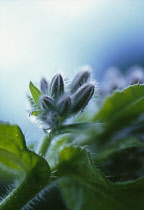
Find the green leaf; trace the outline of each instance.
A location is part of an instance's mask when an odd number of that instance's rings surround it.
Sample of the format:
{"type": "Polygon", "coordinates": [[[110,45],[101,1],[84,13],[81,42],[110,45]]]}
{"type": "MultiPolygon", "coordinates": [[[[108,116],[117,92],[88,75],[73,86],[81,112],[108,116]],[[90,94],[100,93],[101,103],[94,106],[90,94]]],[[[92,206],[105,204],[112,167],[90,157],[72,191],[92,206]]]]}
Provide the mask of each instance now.
{"type": "Polygon", "coordinates": [[[36,108],[36,104],[33,98],[29,95],[27,95],[27,98],[31,106],[31,107],[36,108]]]}
{"type": "Polygon", "coordinates": [[[35,111],[37,110],[33,111],[30,113],[30,115],[37,116],[40,114],[40,111],[35,111]]]}
{"type": "Polygon", "coordinates": [[[99,128],[101,124],[99,123],[86,122],[82,122],[80,123],[76,123],[65,125],[59,127],[55,130],[53,130],[53,133],[57,134],[58,136],[58,134],[73,133],[79,133],[80,131],[83,132],[81,131],[86,131],[91,128],[97,128],[95,127],[99,128]]]}
{"type": "Polygon", "coordinates": [[[129,149],[131,148],[144,147],[144,143],[138,139],[134,137],[129,137],[125,138],[118,140],[112,144],[108,146],[107,145],[102,147],[101,146],[101,150],[99,150],[99,155],[95,155],[95,160],[96,162],[100,162],[105,160],[107,159],[118,152],[118,153],[123,150],[129,149]]]}
{"type": "Polygon", "coordinates": [[[61,135],[61,136],[53,138],[53,139],[48,149],[48,151],[45,158],[46,158],[46,159],[49,163],[51,170],[53,171],[57,170],[59,164],[59,160],[58,157],[61,150],[67,146],[67,145],[72,144],[72,138],[68,135],[61,135]]]}
{"type": "Polygon", "coordinates": [[[3,201],[0,206],[0,209],[4,210],[5,209],[20,209],[41,190],[44,185],[45,187],[47,183],[50,175],[50,169],[48,164],[45,159],[44,159],[28,149],[26,145],[25,139],[23,134],[19,127],[16,125],[11,125],[7,123],[1,123],[0,126],[0,169],[3,174],[3,170],[7,169],[8,172],[15,173],[19,180],[19,186],[4,200],[3,201]]]}
{"type": "Polygon", "coordinates": [[[32,82],[30,82],[29,87],[31,94],[38,108],[40,106],[39,103],[39,99],[41,95],[41,93],[38,89],[37,86],[36,88],[32,82]]]}
{"type": "Polygon", "coordinates": [[[94,116],[93,120],[97,122],[101,122],[105,123],[105,127],[103,139],[107,139],[116,132],[120,130],[125,127],[127,127],[135,120],[144,113],[144,85],[140,85],[139,84],[131,86],[121,91],[117,91],[109,97],[106,100],[99,112],[94,116]]]}
{"type": "Polygon", "coordinates": [[[132,114],[132,117],[137,117],[138,115],[136,114],[140,114],[143,113],[143,110],[141,106],[143,105],[144,101],[144,85],[137,84],[137,85],[130,86],[127,88],[121,91],[117,91],[109,97],[107,99],[104,104],[102,108],[99,112],[94,118],[96,120],[100,120],[104,122],[110,121],[110,122],[117,118],[126,113],[126,114],[131,116],[132,114]],[[137,109],[138,105],[140,109],[138,111],[137,109]],[[132,113],[130,112],[133,111],[132,113]]]}
{"type": "Polygon", "coordinates": [[[61,178],[57,181],[60,187],[62,194],[67,205],[70,210],[103,210],[142,210],[144,206],[144,198],[143,200],[144,192],[144,178],[135,180],[136,181],[130,181],[122,183],[115,183],[111,182],[95,167],[93,162],[90,157],[89,153],[84,150],[70,146],[70,147],[64,148],[60,155],[61,164],[59,168],[59,174],[61,174],[61,178]]]}

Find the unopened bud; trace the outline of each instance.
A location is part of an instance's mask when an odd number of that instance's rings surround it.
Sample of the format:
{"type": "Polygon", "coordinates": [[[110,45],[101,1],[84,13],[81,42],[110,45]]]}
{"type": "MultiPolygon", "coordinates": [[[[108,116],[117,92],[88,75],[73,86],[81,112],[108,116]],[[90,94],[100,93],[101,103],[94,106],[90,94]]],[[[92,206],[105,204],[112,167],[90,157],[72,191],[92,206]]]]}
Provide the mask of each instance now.
{"type": "Polygon", "coordinates": [[[127,71],[126,77],[128,85],[131,84],[129,85],[140,84],[144,83],[144,70],[142,68],[138,67],[135,67],[131,68],[131,69],[127,71]]]}
{"type": "Polygon", "coordinates": [[[59,113],[59,114],[64,116],[65,115],[70,111],[71,107],[71,98],[68,96],[62,96],[60,100],[58,101],[57,105],[57,109],[59,113]]]}
{"type": "Polygon", "coordinates": [[[56,74],[53,78],[50,85],[51,92],[51,96],[56,99],[57,98],[64,93],[64,82],[62,77],[61,74],[56,74]]]}
{"type": "Polygon", "coordinates": [[[75,91],[81,86],[88,81],[88,80],[90,76],[90,72],[87,70],[83,71],[82,71],[77,74],[73,80],[71,84],[71,92],[73,93],[75,91]]]}
{"type": "Polygon", "coordinates": [[[47,94],[48,92],[48,84],[45,78],[42,78],[40,82],[40,89],[43,94],[47,94]]]}
{"type": "Polygon", "coordinates": [[[90,83],[86,83],[82,85],[76,92],[73,96],[72,99],[73,97],[72,112],[74,113],[79,112],[79,111],[84,109],[93,95],[94,93],[94,84],[90,83]]]}
{"type": "Polygon", "coordinates": [[[49,110],[53,109],[53,102],[51,98],[47,96],[43,96],[42,98],[41,96],[41,105],[43,109],[49,110]]]}

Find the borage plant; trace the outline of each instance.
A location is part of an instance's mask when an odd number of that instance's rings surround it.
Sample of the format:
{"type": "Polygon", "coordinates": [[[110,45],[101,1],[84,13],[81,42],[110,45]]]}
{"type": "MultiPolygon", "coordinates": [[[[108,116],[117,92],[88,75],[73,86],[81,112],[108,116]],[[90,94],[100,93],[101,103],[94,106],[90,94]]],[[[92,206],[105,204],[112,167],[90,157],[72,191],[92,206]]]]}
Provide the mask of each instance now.
{"type": "Polygon", "coordinates": [[[34,145],[32,150],[32,145],[26,145],[25,138],[21,130],[17,125],[1,122],[0,127],[0,176],[1,180],[7,180],[13,184],[8,187],[7,195],[1,195],[0,210],[39,209],[62,210],[66,209],[75,210],[142,210],[144,207],[144,202],[143,198],[144,194],[144,163],[143,159],[144,155],[143,131],[144,119],[143,115],[144,109],[144,84],[138,84],[129,86],[122,90],[117,90],[108,96],[101,102],[101,96],[97,97],[98,105],[94,104],[90,110],[84,110],[97,91],[96,82],[90,80],[90,72],[86,70],[78,73],[71,83],[68,86],[60,73],[54,76],[50,82],[43,78],[40,82],[40,90],[30,81],[30,94],[28,97],[31,107],[29,114],[44,131],[45,135],[44,139],[39,141],[38,145],[34,145]]]}

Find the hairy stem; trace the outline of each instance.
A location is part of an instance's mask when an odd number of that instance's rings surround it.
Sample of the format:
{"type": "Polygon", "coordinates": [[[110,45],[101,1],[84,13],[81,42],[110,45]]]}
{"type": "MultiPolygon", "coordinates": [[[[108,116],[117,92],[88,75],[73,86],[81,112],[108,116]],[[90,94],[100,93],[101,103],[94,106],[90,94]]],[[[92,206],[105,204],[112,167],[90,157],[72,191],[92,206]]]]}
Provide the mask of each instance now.
{"type": "Polygon", "coordinates": [[[35,179],[34,178],[32,174],[29,175],[29,176],[22,180],[21,181],[20,185],[15,188],[0,204],[0,209],[3,210],[9,210],[7,209],[14,210],[18,209],[17,210],[22,208],[32,199],[47,185],[47,183],[43,184],[37,184],[35,179]]]}
{"type": "Polygon", "coordinates": [[[41,141],[39,143],[37,147],[35,152],[40,155],[44,157],[46,154],[49,146],[52,138],[52,134],[50,132],[49,134],[45,136],[45,138],[41,141]]]}

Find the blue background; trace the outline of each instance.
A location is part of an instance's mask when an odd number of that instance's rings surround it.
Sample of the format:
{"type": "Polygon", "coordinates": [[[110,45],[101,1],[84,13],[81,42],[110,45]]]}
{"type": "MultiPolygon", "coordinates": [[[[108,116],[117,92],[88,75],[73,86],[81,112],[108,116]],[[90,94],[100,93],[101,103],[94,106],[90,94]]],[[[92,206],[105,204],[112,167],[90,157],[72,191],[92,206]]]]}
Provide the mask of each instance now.
{"type": "Polygon", "coordinates": [[[42,75],[49,79],[59,68],[71,79],[81,66],[89,65],[93,70],[96,80],[100,81],[106,69],[112,66],[116,66],[124,71],[132,66],[137,65],[144,66],[144,2],[131,0],[119,1],[111,1],[107,0],[103,1],[46,1],[11,1],[1,0],[0,3],[0,89],[0,120],[6,121],[17,124],[21,127],[27,139],[34,141],[42,137],[43,132],[30,122],[27,111],[27,103],[26,94],[28,91],[28,85],[30,80],[38,85],[42,75]]]}

